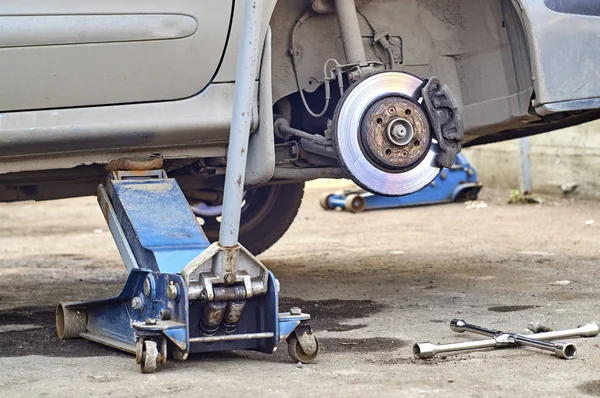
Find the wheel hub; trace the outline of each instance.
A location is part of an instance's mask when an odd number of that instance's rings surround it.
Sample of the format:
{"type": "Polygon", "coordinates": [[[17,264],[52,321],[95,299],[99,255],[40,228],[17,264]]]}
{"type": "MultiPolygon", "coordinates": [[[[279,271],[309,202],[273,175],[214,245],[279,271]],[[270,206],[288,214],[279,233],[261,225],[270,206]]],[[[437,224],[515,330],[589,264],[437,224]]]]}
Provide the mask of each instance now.
{"type": "Polygon", "coordinates": [[[432,140],[426,115],[421,108],[412,101],[398,96],[391,96],[377,101],[370,106],[363,117],[360,133],[362,146],[366,154],[371,161],[385,171],[396,172],[409,169],[421,160],[428,150],[428,143],[432,140]]]}
{"type": "Polygon", "coordinates": [[[406,145],[411,141],[414,136],[414,129],[412,124],[405,119],[399,118],[393,120],[388,126],[387,132],[388,138],[392,143],[398,146],[406,145]]]}
{"type": "Polygon", "coordinates": [[[337,105],[333,121],[333,141],[340,163],[352,180],[366,191],[389,196],[402,196],[418,191],[434,180],[441,170],[435,160],[439,150],[438,144],[432,135],[428,118],[420,104],[424,82],[416,76],[401,72],[386,71],[370,75],[355,83],[344,95],[337,105]]]}

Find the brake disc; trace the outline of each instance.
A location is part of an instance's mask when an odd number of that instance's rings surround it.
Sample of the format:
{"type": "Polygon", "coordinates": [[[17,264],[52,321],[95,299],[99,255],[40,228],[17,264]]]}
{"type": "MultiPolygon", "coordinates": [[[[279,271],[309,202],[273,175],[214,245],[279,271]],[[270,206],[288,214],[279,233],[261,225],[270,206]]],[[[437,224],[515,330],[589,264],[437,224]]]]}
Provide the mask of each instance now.
{"type": "Polygon", "coordinates": [[[386,71],[370,75],[355,83],[344,95],[337,105],[333,121],[333,142],[341,165],[356,184],[367,191],[388,196],[401,196],[416,192],[431,183],[442,170],[436,163],[439,146],[433,135],[427,115],[421,105],[421,92],[425,82],[414,75],[401,72],[386,71]]]}

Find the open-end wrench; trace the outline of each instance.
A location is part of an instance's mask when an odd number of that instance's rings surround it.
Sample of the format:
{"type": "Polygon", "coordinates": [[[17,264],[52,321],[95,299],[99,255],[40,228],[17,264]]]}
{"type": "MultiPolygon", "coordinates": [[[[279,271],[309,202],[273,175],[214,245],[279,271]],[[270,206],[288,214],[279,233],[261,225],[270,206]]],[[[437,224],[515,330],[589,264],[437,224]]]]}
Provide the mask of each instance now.
{"type": "MultiPolygon", "coordinates": [[[[486,335],[491,335],[496,338],[477,341],[438,345],[429,342],[417,343],[413,346],[413,354],[418,358],[430,358],[439,353],[488,348],[502,347],[519,344],[514,338],[514,334],[497,334],[495,330],[482,328],[477,328],[481,335],[486,330],[486,335]]],[[[535,346],[539,348],[549,349],[559,356],[568,359],[574,357],[574,346],[563,343],[557,343],[551,348],[539,346],[540,340],[548,340],[571,337],[592,337],[598,335],[599,329],[597,324],[591,323],[579,327],[575,329],[539,333],[528,336],[520,336],[528,340],[534,340],[535,346]]],[[[458,323],[454,326],[457,332],[463,332],[467,330],[463,327],[468,324],[464,323],[458,323]]]]}

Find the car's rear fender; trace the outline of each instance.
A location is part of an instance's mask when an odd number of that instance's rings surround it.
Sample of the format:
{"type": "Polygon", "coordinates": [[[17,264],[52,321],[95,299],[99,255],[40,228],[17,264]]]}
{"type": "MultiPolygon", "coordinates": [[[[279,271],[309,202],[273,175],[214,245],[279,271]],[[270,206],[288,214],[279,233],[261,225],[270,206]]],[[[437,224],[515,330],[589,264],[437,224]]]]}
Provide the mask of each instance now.
{"type": "Polygon", "coordinates": [[[537,112],[542,115],[559,112],[573,111],[600,108],[600,44],[600,2],[594,0],[513,0],[522,18],[527,34],[530,51],[534,82],[535,94],[534,105],[537,112]]]}

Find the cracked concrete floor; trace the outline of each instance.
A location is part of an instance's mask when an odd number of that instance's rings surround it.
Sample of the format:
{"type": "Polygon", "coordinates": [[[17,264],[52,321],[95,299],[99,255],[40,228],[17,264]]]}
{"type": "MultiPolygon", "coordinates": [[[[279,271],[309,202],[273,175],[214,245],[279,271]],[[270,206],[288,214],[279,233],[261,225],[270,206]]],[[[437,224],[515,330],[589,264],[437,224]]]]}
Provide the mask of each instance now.
{"type": "Polygon", "coordinates": [[[297,304],[314,315],[314,326],[323,345],[318,363],[299,367],[288,358],[285,345],[273,355],[239,352],[195,356],[183,363],[169,362],[164,370],[152,375],[141,375],[132,357],[84,340],[55,340],[53,307],[57,302],[106,297],[119,291],[126,274],[94,198],[37,203],[0,204],[0,396],[162,396],[175,393],[181,396],[214,395],[311,396],[463,396],[501,397],[524,396],[600,396],[600,338],[573,339],[579,351],[576,359],[567,362],[533,349],[488,350],[441,356],[427,361],[412,359],[411,346],[415,341],[458,342],[479,337],[453,334],[447,323],[454,317],[500,329],[522,331],[530,321],[540,321],[557,329],[574,327],[581,323],[600,320],[600,203],[551,198],[542,205],[505,205],[508,192],[484,190],[481,196],[488,208],[468,209],[464,203],[357,214],[324,211],[317,204],[322,188],[310,188],[296,221],[284,238],[260,258],[281,280],[283,307],[297,304]]]}

